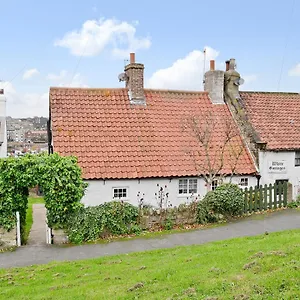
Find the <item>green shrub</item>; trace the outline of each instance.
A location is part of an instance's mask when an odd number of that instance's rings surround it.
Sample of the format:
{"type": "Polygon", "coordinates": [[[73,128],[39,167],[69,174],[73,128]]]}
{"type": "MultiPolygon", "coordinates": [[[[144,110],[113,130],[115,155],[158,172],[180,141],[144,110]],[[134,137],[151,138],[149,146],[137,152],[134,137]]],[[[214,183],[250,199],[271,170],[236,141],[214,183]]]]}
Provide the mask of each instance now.
{"type": "Polygon", "coordinates": [[[171,217],[167,217],[164,221],[163,223],[163,227],[165,230],[169,230],[173,229],[174,225],[174,223],[171,217]]]}
{"type": "Polygon", "coordinates": [[[243,210],[244,204],[244,199],[242,190],[240,189],[238,185],[230,183],[229,183],[218,186],[214,192],[214,210],[219,213],[228,216],[233,216],[241,214],[243,210]]]}
{"type": "Polygon", "coordinates": [[[130,228],[130,232],[131,234],[140,235],[142,232],[142,228],[137,224],[133,224],[130,228]]]}
{"type": "Polygon", "coordinates": [[[138,231],[138,229],[135,225],[138,217],[138,208],[130,204],[117,201],[112,201],[93,207],[81,208],[77,213],[73,214],[69,220],[67,228],[67,233],[70,241],[74,243],[81,243],[96,240],[105,235],[118,235],[131,233],[134,231],[138,231]]]}
{"type": "Polygon", "coordinates": [[[287,204],[288,209],[289,208],[298,208],[298,203],[295,201],[293,201],[287,204]]]}
{"type": "Polygon", "coordinates": [[[208,192],[202,201],[198,202],[197,221],[202,224],[215,222],[219,220],[224,216],[228,217],[238,215],[242,213],[244,205],[244,200],[243,193],[240,188],[236,185],[231,183],[227,183],[220,186],[216,188],[216,190],[208,192]]]}
{"type": "Polygon", "coordinates": [[[203,200],[198,203],[197,214],[197,222],[201,224],[212,223],[218,221],[218,215],[215,213],[213,205],[214,201],[214,193],[215,192],[211,191],[207,193],[203,200]]]}
{"type": "Polygon", "coordinates": [[[287,204],[287,207],[290,208],[296,208],[300,207],[300,195],[298,195],[295,201],[293,201],[287,204]]]}

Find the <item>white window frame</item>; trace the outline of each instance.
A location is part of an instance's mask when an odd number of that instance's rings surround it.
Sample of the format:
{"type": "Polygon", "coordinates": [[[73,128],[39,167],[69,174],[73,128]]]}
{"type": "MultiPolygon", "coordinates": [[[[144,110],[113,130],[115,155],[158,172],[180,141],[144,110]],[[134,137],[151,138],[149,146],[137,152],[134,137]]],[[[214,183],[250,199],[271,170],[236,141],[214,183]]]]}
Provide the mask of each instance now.
{"type": "Polygon", "coordinates": [[[299,167],[300,165],[300,151],[295,151],[295,167],[299,167]]]}
{"type": "Polygon", "coordinates": [[[113,187],[112,190],[112,199],[115,200],[128,200],[129,198],[129,187],[123,186],[119,186],[121,187],[113,187]],[[115,191],[116,189],[121,190],[126,190],[126,196],[122,197],[124,196],[120,197],[115,197],[115,191]]]}
{"type": "Polygon", "coordinates": [[[180,196],[184,196],[188,195],[197,194],[198,192],[198,178],[180,178],[178,182],[178,195],[180,196]],[[184,185],[186,185],[186,193],[182,192],[181,194],[180,191],[181,189],[185,189],[183,188],[179,188],[183,185],[183,181],[185,181],[184,185]],[[192,189],[191,187],[191,182],[193,185],[192,189]],[[194,190],[195,188],[196,186],[196,191],[194,190]]]}
{"type": "Polygon", "coordinates": [[[212,181],[211,186],[211,190],[213,191],[218,187],[220,183],[218,179],[216,179],[212,181]]]}
{"type": "Polygon", "coordinates": [[[243,187],[248,187],[249,185],[249,178],[247,177],[244,177],[240,178],[240,180],[239,185],[243,187]]]}

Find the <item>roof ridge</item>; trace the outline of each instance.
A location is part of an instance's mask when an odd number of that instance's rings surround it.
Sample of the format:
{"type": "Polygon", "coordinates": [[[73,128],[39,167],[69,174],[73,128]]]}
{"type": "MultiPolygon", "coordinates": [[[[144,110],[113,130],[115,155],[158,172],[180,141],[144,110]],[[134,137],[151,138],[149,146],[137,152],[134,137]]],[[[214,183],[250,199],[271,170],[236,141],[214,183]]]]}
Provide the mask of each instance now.
{"type": "Polygon", "coordinates": [[[300,93],[294,92],[285,92],[269,91],[240,91],[240,93],[249,93],[256,94],[254,93],[267,94],[280,94],[295,95],[300,95],[300,93]]]}
{"type": "MultiPolygon", "coordinates": [[[[189,90],[185,90],[167,89],[153,89],[145,88],[144,91],[147,92],[156,92],[161,93],[159,92],[166,93],[174,93],[193,94],[208,94],[208,92],[204,91],[200,91],[192,90],[194,91],[189,90]]],[[[52,86],[54,87],[50,87],[50,90],[89,90],[89,91],[93,90],[98,91],[116,90],[127,90],[127,88],[126,87],[120,88],[103,88],[83,87],[58,87],[52,86]]]]}
{"type": "Polygon", "coordinates": [[[97,90],[101,91],[114,90],[127,90],[127,88],[101,88],[85,87],[57,87],[53,86],[55,87],[50,87],[50,90],[97,90]]]}
{"type": "Polygon", "coordinates": [[[193,90],[185,90],[169,89],[156,89],[146,88],[143,90],[151,92],[157,92],[170,93],[174,92],[172,93],[183,93],[188,94],[186,93],[193,94],[208,94],[208,92],[207,91],[193,90]]]}

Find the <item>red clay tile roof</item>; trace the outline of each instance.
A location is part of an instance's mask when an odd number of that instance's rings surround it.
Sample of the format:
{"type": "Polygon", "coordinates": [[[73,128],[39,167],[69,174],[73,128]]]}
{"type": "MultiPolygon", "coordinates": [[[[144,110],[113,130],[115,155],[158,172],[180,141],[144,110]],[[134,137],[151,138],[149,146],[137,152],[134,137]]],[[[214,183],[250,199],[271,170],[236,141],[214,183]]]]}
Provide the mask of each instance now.
{"type": "MultiPolygon", "coordinates": [[[[219,117],[225,118],[233,122],[229,111],[226,105],[213,105],[205,92],[165,91],[145,90],[147,106],[135,105],[130,105],[127,89],[94,89],[50,88],[50,109],[54,151],[64,155],[74,155],[78,157],[78,162],[83,170],[83,178],[88,179],[122,178],[172,177],[183,176],[199,176],[193,160],[186,150],[200,150],[202,161],[205,159],[204,152],[188,132],[184,131],[183,121],[189,116],[211,112],[218,116],[220,122],[216,125],[212,138],[213,142],[210,151],[211,156],[224,139],[224,125],[219,117]]],[[[230,142],[232,147],[242,147],[242,154],[237,162],[236,174],[254,174],[256,170],[251,157],[243,144],[239,134],[230,142]]],[[[228,174],[231,170],[231,165],[228,160],[231,151],[228,147],[225,154],[225,163],[222,172],[228,174]]],[[[234,124],[234,130],[238,130],[234,122],[230,124],[234,124]]]]}
{"type": "Polygon", "coordinates": [[[267,149],[272,150],[289,150],[300,149],[300,94],[296,93],[285,93],[251,92],[241,92],[240,94],[246,109],[250,122],[260,137],[262,142],[267,142],[267,149]]]}

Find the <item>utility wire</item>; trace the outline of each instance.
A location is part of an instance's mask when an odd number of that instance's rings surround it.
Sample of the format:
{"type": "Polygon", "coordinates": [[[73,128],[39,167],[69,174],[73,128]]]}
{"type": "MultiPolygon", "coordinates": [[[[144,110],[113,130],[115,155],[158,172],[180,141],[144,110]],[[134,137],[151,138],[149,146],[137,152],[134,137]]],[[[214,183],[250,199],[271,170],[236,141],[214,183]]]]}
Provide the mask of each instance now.
{"type": "Polygon", "coordinates": [[[89,42],[89,37],[88,37],[83,50],[76,64],[71,78],[70,85],[71,86],[77,71],[83,56],[85,54],[87,46],[89,42]]]}
{"type": "Polygon", "coordinates": [[[4,90],[6,86],[10,83],[24,70],[27,65],[26,63],[12,78],[11,80],[7,81],[3,88],[4,90]]]}
{"type": "Polygon", "coordinates": [[[285,61],[285,57],[287,48],[290,35],[290,29],[294,12],[295,8],[295,0],[293,0],[292,3],[292,7],[289,20],[289,26],[288,24],[286,39],[283,54],[280,73],[279,75],[279,79],[278,82],[277,91],[279,91],[280,87],[281,80],[284,66],[285,61]]]}

